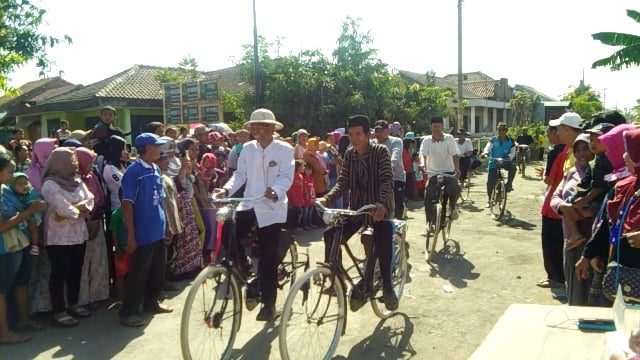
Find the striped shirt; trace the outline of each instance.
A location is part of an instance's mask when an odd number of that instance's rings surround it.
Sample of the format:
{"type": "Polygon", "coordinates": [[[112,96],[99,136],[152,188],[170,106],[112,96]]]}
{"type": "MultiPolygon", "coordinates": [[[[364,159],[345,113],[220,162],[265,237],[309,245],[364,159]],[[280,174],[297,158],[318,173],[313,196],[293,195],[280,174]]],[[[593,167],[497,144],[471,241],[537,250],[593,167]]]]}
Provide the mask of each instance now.
{"type": "MultiPolygon", "coordinates": [[[[358,154],[352,146],[347,149],[344,156],[344,165],[341,170],[334,188],[325,196],[329,203],[344,194],[349,196],[349,208],[355,210],[364,205],[380,203],[387,208],[386,218],[390,219],[394,211],[393,180],[389,150],[383,145],[369,143],[369,152],[362,155],[358,154]]],[[[364,222],[371,221],[368,216],[364,222]]]]}

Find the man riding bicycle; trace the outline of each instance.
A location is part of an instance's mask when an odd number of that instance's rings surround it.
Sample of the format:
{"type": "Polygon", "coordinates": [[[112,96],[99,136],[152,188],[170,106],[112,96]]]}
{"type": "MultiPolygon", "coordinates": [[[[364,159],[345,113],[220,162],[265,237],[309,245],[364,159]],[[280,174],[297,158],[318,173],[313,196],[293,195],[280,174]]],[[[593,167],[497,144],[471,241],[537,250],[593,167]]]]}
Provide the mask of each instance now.
{"type": "Polygon", "coordinates": [[[266,109],[257,109],[251,115],[249,121],[245,123],[255,140],[245,143],[238,159],[238,165],[236,170],[224,186],[213,193],[218,198],[235,194],[244,185],[244,196],[250,198],[261,196],[265,198],[251,202],[242,203],[238,206],[237,219],[238,239],[245,237],[257,222],[257,238],[259,250],[258,277],[262,293],[261,298],[263,305],[257,317],[257,321],[273,321],[277,315],[275,307],[277,292],[278,238],[287,217],[287,192],[293,181],[294,166],[293,149],[290,145],[273,137],[275,131],[282,129],[283,125],[276,120],[273,113],[266,109]]]}
{"type": "MultiPolygon", "coordinates": [[[[376,204],[376,209],[372,216],[352,218],[343,227],[342,241],[348,240],[363,226],[373,226],[373,254],[379,262],[383,283],[383,298],[385,306],[390,311],[398,309],[398,299],[393,289],[391,278],[391,269],[393,226],[390,220],[394,213],[393,179],[390,154],[385,146],[370,142],[369,137],[370,126],[368,117],[364,115],[355,115],[348,119],[347,128],[351,145],[344,154],[344,163],[334,188],[319,201],[324,205],[332,202],[343,194],[349,197],[349,208],[355,210],[365,205],[376,204]]],[[[356,286],[356,291],[352,292],[351,299],[364,303],[369,289],[367,282],[363,279],[356,286]]],[[[325,262],[329,258],[333,235],[337,228],[330,228],[324,233],[325,251],[325,262]]]]}
{"type": "Polygon", "coordinates": [[[460,172],[459,159],[460,155],[456,141],[452,135],[443,133],[443,119],[440,117],[432,117],[431,124],[432,135],[426,136],[423,140],[420,146],[420,157],[421,165],[425,170],[429,177],[425,192],[425,209],[427,224],[432,222],[434,215],[434,202],[440,186],[437,180],[437,175],[456,175],[453,177],[444,177],[445,193],[447,197],[453,220],[457,219],[457,212],[456,205],[461,189],[458,181],[455,177],[460,177],[460,172]]]}
{"type": "Polygon", "coordinates": [[[513,161],[515,156],[515,142],[507,135],[508,127],[504,122],[498,125],[498,136],[492,137],[483,150],[482,157],[489,157],[488,166],[487,191],[488,197],[488,202],[487,207],[489,207],[493,190],[497,181],[499,168],[496,159],[503,159],[503,163],[499,166],[508,171],[508,178],[504,189],[508,192],[513,191],[513,182],[516,172],[516,168],[513,161]]]}
{"type": "Polygon", "coordinates": [[[457,139],[456,144],[458,148],[460,157],[459,159],[460,173],[460,181],[462,184],[467,177],[468,172],[471,166],[473,151],[473,145],[470,139],[466,137],[466,131],[463,129],[459,129],[457,133],[457,139]]]}

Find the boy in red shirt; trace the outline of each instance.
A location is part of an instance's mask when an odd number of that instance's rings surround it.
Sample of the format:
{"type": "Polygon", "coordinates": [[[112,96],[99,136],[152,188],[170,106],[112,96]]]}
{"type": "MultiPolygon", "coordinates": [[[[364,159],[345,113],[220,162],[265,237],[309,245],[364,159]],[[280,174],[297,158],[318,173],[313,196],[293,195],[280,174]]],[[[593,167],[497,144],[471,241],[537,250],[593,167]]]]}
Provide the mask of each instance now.
{"type": "Polygon", "coordinates": [[[305,188],[304,163],[302,160],[295,160],[295,168],[292,185],[287,194],[290,206],[294,209],[296,216],[296,227],[303,227],[303,209],[305,208],[305,204],[304,191],[305,188]]]}

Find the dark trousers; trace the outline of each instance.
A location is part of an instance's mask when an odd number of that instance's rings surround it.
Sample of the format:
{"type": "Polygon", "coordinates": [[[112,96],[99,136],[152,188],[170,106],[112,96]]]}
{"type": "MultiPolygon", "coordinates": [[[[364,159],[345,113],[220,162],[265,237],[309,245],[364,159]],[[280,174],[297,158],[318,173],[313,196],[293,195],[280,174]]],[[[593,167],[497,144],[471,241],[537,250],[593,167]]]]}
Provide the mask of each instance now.
{"type": "Polygon", "coordinates": [[[565,281],[563,263],[564,241],[562,227],[562,221],[559,219],[552,219],[542,216],[542,228],[541,232],[543,260],[548,279],[557,282],[564,283],[565,281]]]}
{"type": "MultiPolygon", "coordinates": [[[[498,178],[498,167],[493,168],[488,170],[487,185],[487,190],[488,198],[491,199],[492,193],[498,178]]],[[[504,161],[502,168],[508,170],[508,176],[506,185],[511,186],[513,182],[517,170],[515,166],[512,162],[504,161]]]]}
{"type": "MultiPolygon", "coordinates": [[[[274,306],[276,301],[277,293],[277,268],[279,264],[278,253],[278,240],[283,224],[277,223],[261,228],[258,227],[257,232],[258,251],[259,255],[258,270],[259,283],[261,288],[261,297],[262,303],[266,306],[274,306]]],[[[237,211],[237,232],[238,240],[246,237],[252,227],[256,226],[257,222],[254,210],[237,211]]]]}
{"type": "Polygon", "coordinates": [[[406,173],[405,199],[411,200],[415,200],[417,197],[417,189],[416,184],[415,173],[411,172],[406,173]]]}
{"type": "Polygon", "coordinates": [[[158,300],[165,280],[166,264],[166,250],[164,241],[160,240],[149,244],[138,246],[130,258],[130,270],[125,280],[125,291],[123,305],[121,309],[120,315],[124,317],[140,313],[142,304],[146,309],[150,309],[158,305],[158,300]]]}
{"type": "MultiPolygon", "coordinates": [[[[425,189],[425,214],[427,222],[431,220],[435,221],[435,207],[434,205],[438,203],[438,198],[440,187],[440,185],[437,180],[437,176],[431,176],[425,189]]],[[[448,206],[451,210],[455,206],[461,190],[460,185],[457,179],[450,177],[443,177],[443,181],[445,185],[445,194],[448,206]]]]}
{"type": "Polygon", "coordinates": [[[459,159],[460,177],[460,182],[462,182],[467,178],[469,169],[470,169],[471,163],[471,157],[462,157],[459,159]]]}
{"type": "Polygon", "coordinates": [[[399,181],[394,181],[394,199],[395,203],[394,210],[396,219],[402,219],[404,214],[405,206],[405,182],[399,181]]]}
{"type": "MultiPolygon", "coordinates": [[[[391,274],[392,243],[393,239],[393,226],[390,221],[386,220],[373,223],[373,255],[379,262],[383,278],[383,286],[386,291],[392,289],[391,274]]],[[[343,227],[341,243],[349,240],[363,225],[363,218],[357,218],[347,222],[343,227]]],[[[333,227],[324,232],[325,254],[325,262],[329,262],[331,248],[335,232],[340,229],[333,227]]]]}
{"type": "Polygon", "coordinates": [[[65,302],[65,287],[66,289],[66,298],[69,305],[77,305],[78,301],[82,271],[85,253],[85,243],[76,245],[53,245],[47,246],[47,252],[51,268],[51,273],[49,281],[49,287],[53,313],[59,313],[65,311],[66,307],[65,302]]]}

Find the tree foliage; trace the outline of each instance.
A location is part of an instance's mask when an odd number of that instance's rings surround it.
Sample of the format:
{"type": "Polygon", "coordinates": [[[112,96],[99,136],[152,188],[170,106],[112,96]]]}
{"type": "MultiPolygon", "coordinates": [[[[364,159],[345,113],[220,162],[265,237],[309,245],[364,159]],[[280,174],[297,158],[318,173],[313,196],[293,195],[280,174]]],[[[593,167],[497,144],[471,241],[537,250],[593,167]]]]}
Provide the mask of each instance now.
{"type": "Polygon", "coordinates": [[[162,83],[174,83],[195,80],[199,79],[201,77],[201,73],[198,70],[198,66],[197,62],[194,57],[186,56],[179,61],[177,68],[170,68],[164,69],[158,72],[155,76],[156,80],[162,83]]]}
{"type": "MultiPolygon", "coordinates": [[[[264,105],[273,110],[276,115],[286,126],[286,132],[305,127],[316,133],[322,133],[330,129],[344,126],[345,119],[350,115],[357,113],[367,114],[372,120],[383,118],[393,121],[399,121],[404,125],[420,131],[426,129],[426,119],[432,116],[446,114],[448,101],[453,95],[452,90],[439,88],[434,83],[409,85],[377,57],[377,52],[373,47],[373,36],[361,29],[358,20],[348,17],[342,25],[341,32],[330,58],[318,50],[304,50],[295,55],[281,56],[271,56],[272,45],[263,38],[259,38],[259,56],[262,74],[264,105]]],[[[253,47],[246,44],[240,65],[241,76],[248,82],[254,84],[253,47]]],[[[251,106],[250,96],[245,96],[244,110],[249,110],[251,106]]]]}
{"type": "Polygon", "coordinates": [[[62,39],[42,33],[39,29],[44,19],[46,11],[33,4],[31,0],[1,0],[0,5],[0,93],[15,95],[17,90],[8,85],[8,75],[19,67],[34,59],[36,64],[41,70],[42,75],[49,65],[49,59],[46,52],[61,42],[71,43],[71,37],[64,35],[62,39]]]}
{"type": "Polygon", "coordinates": [[[516,91],[510,101],[510,103],[512,110],[515,124],[518,125],[528,124],[533,118],[534,113],[536,105],[540,102],[540,97],[525,91],[516,91]]]}
{"type": "Polygon", "coordinates": [[[563,101],[570,101],[570,108],[581,116],[584,120],[590,120],[594,114],[603,110],[603,105],[598,94],[592,90],[591,86],[582,83],[563,97],[563,101]]]}
{"type": "MultiPolygon", "coordinates": [[[[619,48],[612,55],[594,62],[592,68],[603,67],[608,67],[612,70],[616,71],[627,67],[640,65],[640,36],[631,34],[611,32],[600,32],[592,35],[593,39],[597,40],[606,45],[613,46],[619,48]]],[[[627,16],[633,20],[640,23],[640,12],[633,10],[627,10],[627,16]]]]}

